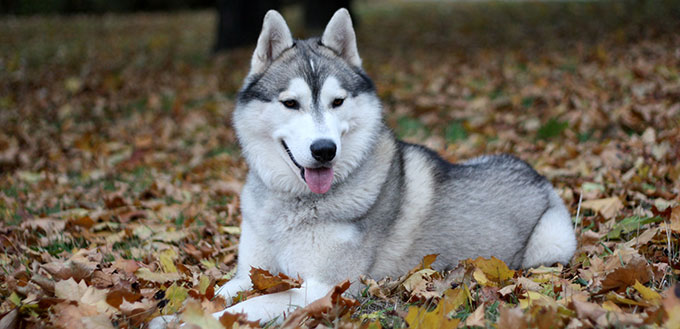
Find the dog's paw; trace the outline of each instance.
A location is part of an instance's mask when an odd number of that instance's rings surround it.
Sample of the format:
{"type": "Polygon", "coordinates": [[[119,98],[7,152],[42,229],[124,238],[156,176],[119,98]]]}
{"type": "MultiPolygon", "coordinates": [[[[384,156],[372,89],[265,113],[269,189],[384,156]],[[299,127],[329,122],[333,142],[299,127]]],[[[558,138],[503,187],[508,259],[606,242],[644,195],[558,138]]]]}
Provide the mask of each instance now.
{"type": "Polygon", "coordinates": [[[288,309],[286,307],[282,307],[262,300],[266,295],[241,302],[229,307],[222,311],[213,313],[214,317],[219,319],[224,313],[228,313],[237,314],[241,313],[247,316],[248,321],[258,321],[261,323],[266,323],[275,320],[283,320],[282,314],[288,309]]]}
{"type": "Polygon", "coordinates": [[[174,315],[163,315],[165,316],[160,316],[153,319],[149,322],[148,327],[150,329],[156,329],[177,328],[179,325],[179,318],[174,315]]]}
{"type": "Polygon", "coordinates": [[[233,297],[237,296],[239,292],[244,291],[250,289],[252,285],[249,278],[243,279],[234,278],[226,283],[217,290],[215,294],[224,298],[227,304],[231,306],[233,297]]]}

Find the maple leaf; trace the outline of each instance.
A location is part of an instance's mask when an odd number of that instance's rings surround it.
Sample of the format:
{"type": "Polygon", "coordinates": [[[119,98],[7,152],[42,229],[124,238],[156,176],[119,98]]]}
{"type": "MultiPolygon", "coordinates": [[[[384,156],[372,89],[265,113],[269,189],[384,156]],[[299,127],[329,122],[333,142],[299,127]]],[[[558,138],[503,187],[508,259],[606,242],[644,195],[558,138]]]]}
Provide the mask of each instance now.
{"type": "Polygon", "coordinates": [[[109,305],[106,301],[108,290],[104,289],[99,289],[87,285],[84,280],[77,283],[72,277],[67,280],[62,280],[55,283],[55,297],[78,302],[85,305],[93,307],[96,312],[101,313],[105,312],[108,313],[114,313],[115,309],[109,305]]]}
{"type": "Polygon", "coordinates": [[[99,314],[96,308],[88,305],[75,305],[62,303],[56,305],[52,308],[53,312],[51,317],[55,324],[57,324],[59,328],[69,329],[78,328],[93,329],[98,328],[105,329],[114,328],[107,316],[99,314]]]}

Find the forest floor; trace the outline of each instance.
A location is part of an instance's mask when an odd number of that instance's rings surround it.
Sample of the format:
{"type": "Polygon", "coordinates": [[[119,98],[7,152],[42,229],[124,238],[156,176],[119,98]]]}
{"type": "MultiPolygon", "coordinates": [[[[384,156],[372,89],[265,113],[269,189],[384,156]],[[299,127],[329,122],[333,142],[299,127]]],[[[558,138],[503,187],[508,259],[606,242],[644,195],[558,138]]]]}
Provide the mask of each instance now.
{"type": "MultiPolygon", "coordinates": [[[[515,3],[511,2],[451,3],[384,1],[358,4],[358,42],[365,69],[375,82],[388,124],[401,138],[429,146],[453,162],[484,154],[511,153],[530,163],[554,184],[572,214],[579,241],[578,251],[568,265],[513,271],[495,259],[468,260],[453,271],[441,274],[428,268],[429,258],[402,277],[376,282],[369,279],[358,301],[335,298],[326,311],[303,310],[283,326],[358,328],[453,328],[462,326],[496,328],[680,327],[680,93],[680,6],[677,1],[515,3]]],[[[230,123],[235,94],[247,72],[252,48],[247,47],[214,56],[210,53],[215,31],[215,12],[53,17],[0,17],[0,178],[0,327],[140,328],[156,315],[181,312],[184,321],[208,328],[255,326],[239,318],[212,321],[208,313],[224,308],[224,299],[213,298],[214,290],[234,274],[240,229],[239,192],[247,171],[230,123]]],[[[301,35],[298,9],[285,10],[295,35],[301,35]]]]}

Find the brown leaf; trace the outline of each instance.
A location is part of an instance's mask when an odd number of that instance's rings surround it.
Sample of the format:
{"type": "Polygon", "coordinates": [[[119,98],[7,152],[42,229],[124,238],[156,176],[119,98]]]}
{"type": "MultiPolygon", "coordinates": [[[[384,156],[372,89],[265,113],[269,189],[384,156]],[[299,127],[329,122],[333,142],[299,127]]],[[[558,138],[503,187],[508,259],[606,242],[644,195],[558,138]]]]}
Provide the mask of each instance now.
{"type": "Polygon", "coordinates": [[[352,308],[359,305],[359,302],[353,299],[343,297],[342,294],[349,288],[351,284],[349,280],[345,280],[331,289],[327,295],[309,304],[305,307],[294,311],[282,325],[282,328],[294,328],[301,324],[304,320],[307,326],[313,327],[322,321],[331,321],[341,317],[352,308]],[[305,320],[308,318],[312,321],[308,323],[305,320]]]}
{"type": "Polygon", "coordinates": [[[142,295],[123,289],[117,289],[109,292],[106,296],[106,302],[110,305],[118,309],[122,303],[124,299],[131,303],[138,301],[142,298],[142,295]]]}
{"type": "Polygon", "coordinates": [[[602,282],[602,288],[601,292],[605,292],[611,290],[624,291],[627,287],[635,285],[636,281],[638,281],[643,284],[648,282],[651,278],[650,271],[652,270],[643,257],[637,257],[623,267],[617,269],[606,275],[602,282]]]}
{"type": "Polygon", "coordinates": [[[65,229],[70,229],[73,227],[84,227],[85,229],[89,229],[96,223],[88,216],[83,216],[85,217],[74,218],[67,221],[65,229]]]}
{"type": "Polygon", "coordinates": [[[140,268],[140,265],[136,262],[138,261],[124,259],[122,258],[118,258],[113,262],[112,266],[125,272],[129,274],[132,274],[140,268]]]}
{"type": "Polygon", "coordinates": [[[665,310],[668,315],[668,319],[665,323],[665,328],[680,328],[680,284],[676,283],[674,286],[666,290],[663,294],[664,295],[663,306],[665,310]]]}
{"type": "Polygon", "coordinates": [[[524,313],[520,307],[510,308],[505,307],[501,307],[498,322],[498,327],[506,329],[523,329],[528,328],[528,323],[524,317],[524,313]]]}
{"type": "Polygon", "coordinates": [[[96,316],[98,313],[95,307],[88,305],[78,304],[78,305],[63,303],[53,306],[51,316],[53,322],[60,328],[68,329],[83,328],[83,324],[82,319],[87,317],[96,316]]]}
{"type": "Polygon", "coordinates": [[[675,206],[677,207],[673,207],[670,217],[670,228],[673,232],[678,233],[680,233],[680,206],[675,206]]]}
{"type": "Polygon", "coordinates": [[[251,267],[250,276],[253,283],[253,290],[263,294],[269,294],[301,287],[302,281],[299,277],[296,279],[291,278],[281,272],[277,276],[272,275],[269,271],[253,267],[251,267]]]}
{"type": "Polygon", "coordinates": [[[109,196],[104,198],[105,206],[109,209],[113,209],[125,206],[126,205],[128,205],[121,195],[115,194],[109,196]]]}
{"type": "Polygon", "coordinates": [[[227,329],[234,328],[236,323],[237,328],[260,328],[260,325],[258,321],[248,321],[246,315],[242,313],[235,314],[227,312],[224,312],[222,316],[219,319],[220,323],[227,329]]]}

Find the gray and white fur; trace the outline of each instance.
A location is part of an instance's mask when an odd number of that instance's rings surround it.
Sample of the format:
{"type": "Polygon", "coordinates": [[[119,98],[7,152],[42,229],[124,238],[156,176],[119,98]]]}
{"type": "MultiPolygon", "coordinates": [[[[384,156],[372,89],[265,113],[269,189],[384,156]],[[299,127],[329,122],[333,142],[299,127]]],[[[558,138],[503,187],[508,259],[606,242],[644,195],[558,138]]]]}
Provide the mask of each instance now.
{"type": "Polygon", "coordinates": [[[217,291],[228,299],[251,286],[249,271],[253,266],[305,279],[302,288],[254,298],[227,308],[224,312],[245,312],[251,320],[267,321],[324,296],[334,285],[346,279],[354,280],[351,291],[357,292],[359,274],[376,278],[401,276],[419,263],[425,254],[438,254],[435,269],[450,269],[463,259],[495,256],[514,268],[527,268],[543,264],[568,263],[575,250],[576,242],[569,213],[549,182],[526,163],[510,155],[484,156],[459,164],[448,163],[426,147],[397,141],[383,121],[381,105],[372,82],[362,69],[351,19],[347,10],[341,9],[334,14],[321,38],[294,40],[283,18],[277,11],[270,11],[266,14],[249,73],[239,94],[233,120],[237,135],[250,170],[241,195],[242,225],[236,276],[217,291]]]}

